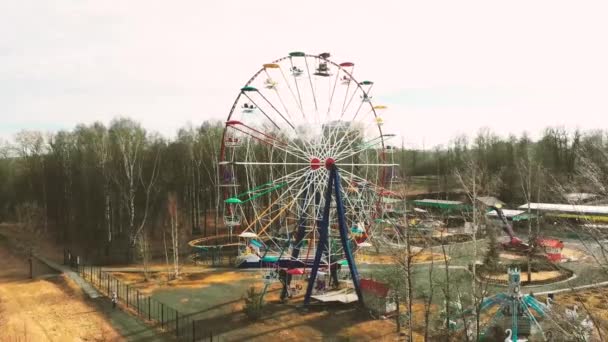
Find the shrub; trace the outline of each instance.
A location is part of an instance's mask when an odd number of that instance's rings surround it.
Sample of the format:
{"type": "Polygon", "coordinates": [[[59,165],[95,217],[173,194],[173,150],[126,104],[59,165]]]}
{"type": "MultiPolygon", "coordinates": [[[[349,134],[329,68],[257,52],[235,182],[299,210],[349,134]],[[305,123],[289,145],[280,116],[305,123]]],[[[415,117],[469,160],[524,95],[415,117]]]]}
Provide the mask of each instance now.
{"type": "Polygon", "coordinates": [[[248,317],[253,320],[256,320],[260,318],[262,314],[262,310],[265,303],[264,304],[263,292],[257,292],[254,286],[251,286],[246,293],[244,298],[245,304],[245,312],[248,317]]]}

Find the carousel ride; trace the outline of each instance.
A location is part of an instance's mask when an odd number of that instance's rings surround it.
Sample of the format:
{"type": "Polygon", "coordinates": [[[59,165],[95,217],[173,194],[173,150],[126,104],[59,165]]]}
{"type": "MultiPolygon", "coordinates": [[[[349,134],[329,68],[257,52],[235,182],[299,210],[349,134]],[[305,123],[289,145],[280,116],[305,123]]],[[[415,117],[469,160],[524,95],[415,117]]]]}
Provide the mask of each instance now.
{"type": "MultiPolygon", "coordinates": [[[[341,266],[347,266],[350,281],[360,302],[361,298],[354,255],[359,249],[369,246],[374,234],[374,224],[384,218],[386,205],[383,200],[395,179],[396,164],[392,162],[392,148],[387,142],[393,135],[384,132],[384,113],[387,106],[373,105],[371,93],[374,83],[370,81],[357,81],[354,76],[355,65],[350,62],[339,63],[331,62],[329,53],[313,55],[293,51],[287,56],[263,65],[240,90],[226,120],[218,165],[220,193],[223,199],[225,235],[237,240],[236,267],[260,267],[268,269],[265,282],[282,281],[286,293],[293,275],[305,275],[308,282],[305,303],[309,302],[319,274],[331,273],[334,284],[341,266]]],[[[392,239],[400,234],[384,227],[376,238],[386,235],[392,239]]],[[[193,248],[207,248],[205,238],[190,241],[193,248]]]]}
{"type": "MultiPolygon", "coordinates": [[[[588,316],[584,317],[578,314],[576,305],[571,309],[566,308],[562,310],[558,305],[554,304],[553,297],[548,296],[545,302],[541,302],[532,294],[522,294],[521,289],[521,276],[519,268],[509,268],[508,273],[509,287],[507,292],[497,294],[483,300],[479,309],[482,314],[490,314],[491,318],[480,333],[480,340],[496,340],[497,336],[491,330],[503,331],[506,335],[505,342],[527,341],[531,339],[543,341],[553,341],[555,336],[561,336],[569,340],[589,341],[593,333],[594,327],[593,322],[588,316]]],[[[473,310],[467,310],[465,314],[471,314],[473,310]]],[[[467,334],[472,335],[468,328],[467,334]]]]}

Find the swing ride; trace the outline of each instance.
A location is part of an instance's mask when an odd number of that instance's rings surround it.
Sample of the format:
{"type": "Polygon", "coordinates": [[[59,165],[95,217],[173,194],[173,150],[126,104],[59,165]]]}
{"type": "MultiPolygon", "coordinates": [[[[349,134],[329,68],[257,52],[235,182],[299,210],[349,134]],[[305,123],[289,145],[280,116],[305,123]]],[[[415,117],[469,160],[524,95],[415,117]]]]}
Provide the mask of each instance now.
{"type": "Polygon", "coordinates": [[[336,284],[342,266],[346,267],[357,298],[361,300],[357,270],[353,255],[359,249],[371,245],[373,226],[377,220],[383,218],[383,193],[389,191],[395,168],[386,141],[395,135],[383,133],[383,113],[387,106],[373,106],[370,92],[374,84],[370,81],[357,82],[353,76],[355,63],[347,62],[337,64],[330,60],[330,54],[309,55],[302,52],[292,52],[287,56],[266,64],[241,88],[226,120],[218,166],[220,193],[223,199],[224,222],[229,234],[240,241],[236,267],[263,267],[268,269],[264,282],[282,281],[285,293],[290,290],[292,277],[305,276],[309,279],[304,303],[309,302],[313,292],[320,292],[324,287],[318,281],[336,284]]]}

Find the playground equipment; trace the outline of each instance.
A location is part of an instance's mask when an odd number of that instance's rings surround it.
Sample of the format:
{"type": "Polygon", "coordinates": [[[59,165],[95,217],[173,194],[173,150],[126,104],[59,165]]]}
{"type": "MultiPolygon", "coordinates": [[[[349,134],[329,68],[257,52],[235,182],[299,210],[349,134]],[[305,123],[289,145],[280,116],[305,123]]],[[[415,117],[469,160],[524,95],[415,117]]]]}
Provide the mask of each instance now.
{"type": "Polygon", "coordinates": [[[324,269],[334,280],[342,262],[347,266],[359,300],[358,275],[353,255],[359,248],[369,246],[375,220],[383,217],[382,193],[389,190],[395,167],[385,143],[392,135],[383,133],[383,118],[378,114],[387,107],[372,105],[370,93],[373,81],[357,82],[353,76],[354,64],[350,62],[336,64],[329,59],[330,54],[309,55],[302,52],[292,52],[287,56],[264,65],[240,90],[226,121],[218,166],[220,191],[224,204],[224,226],[240,241],[237,267],[266,267],[284,271],[284,287],[289,288],[293,269],[310,270],[305,302],[309,302],[318,273],[324,269]]]}

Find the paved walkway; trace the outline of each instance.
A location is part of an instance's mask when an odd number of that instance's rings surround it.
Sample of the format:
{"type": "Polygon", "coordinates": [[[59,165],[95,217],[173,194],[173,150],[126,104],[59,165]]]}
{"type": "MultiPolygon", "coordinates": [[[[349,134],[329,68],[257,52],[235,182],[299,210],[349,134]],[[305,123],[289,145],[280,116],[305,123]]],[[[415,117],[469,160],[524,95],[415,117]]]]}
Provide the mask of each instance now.
{"type": "MultiPolygon", "coordinates": [[[[557,293],[568,292],[593,288],[608,286],[608,281],[603,281],[605,282],[601,282],[593,284],[584,285],[580,286],[563,288],[554,290],[546,291],[535,293],[537,295],[543,295],[551,293],[555,294],[557,293]]],[[[569,281],[571,279],[569,279],[565,281],[569,281]]]]}
{"type": "Polygon", "coordinates": [[[165,338],[156,331],[154,329],[135,317],[118,308],[113,308],[109,299],[105,297],[101,297],[94,300],[95,305],[108,319],[114,328],[128,341],[147,341],[158,342],[170,340],[169,338],[165,338]]]}
{"type": "Polygon", "coordinates": [[[59,264],[40,255],[34,255],[34,258],[59,272],[66,274],[71,279],[92,299],[92,303],[99,311],[105,315],[115,329],[128,341],[148,341],[157,342],[165,341],[169,338],[163,338],[163,336],[153,328],[147,325],[141,320],[118,308],[113,308],[110,300],[99,292],[99,291],[77,273],[67,266],[59,264]]]}
{"type": "Polygon", "coordinates": [[[95,299],[101,297],[101,294],[89,283],[82,278],[77,272],[73,271],[70,267],[56,263],[42,256],[38,255],[34,255],[33,257],[57,271],[65,274],[77,284],[90,298],[95,299]]]}

